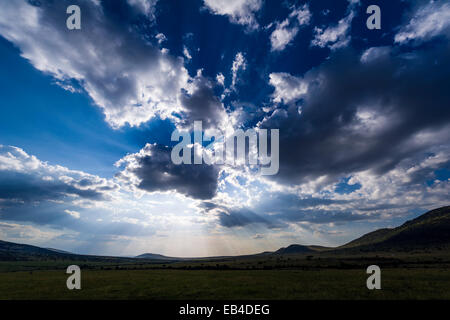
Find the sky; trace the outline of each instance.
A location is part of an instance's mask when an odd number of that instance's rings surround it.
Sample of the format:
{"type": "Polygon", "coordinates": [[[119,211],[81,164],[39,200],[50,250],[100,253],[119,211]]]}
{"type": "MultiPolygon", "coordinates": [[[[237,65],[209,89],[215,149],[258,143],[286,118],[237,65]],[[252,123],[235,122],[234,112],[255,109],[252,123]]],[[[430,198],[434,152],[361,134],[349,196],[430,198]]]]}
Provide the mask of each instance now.
{"type": "Polygon", "coordinates": [[[148,252],[181,257],[249,254],[273,250],[295,243],[337,246],[378,228],[394,227],[429,210],[449,204],[450,178],[450,8],[448,1],[380,1],[346,0],[330,1],[220,0],[123,0],[111,1],[89,0],[0,0],[0,239],[87,254],[132,256],[148,252]],[[250,166],[221,164],[173,164],[170,154],[177,142],[170,140],[174,129],[192,134],[194,121],[202,121],[204,130],[279,130],[279,171],[274,175],[257,175],[250,166]],[[367,8],[374,4],[380,7],[381,29],[367,28],[367,8]],[[67,29],[68,6],[79,6],[81,29],[67,29]]]}

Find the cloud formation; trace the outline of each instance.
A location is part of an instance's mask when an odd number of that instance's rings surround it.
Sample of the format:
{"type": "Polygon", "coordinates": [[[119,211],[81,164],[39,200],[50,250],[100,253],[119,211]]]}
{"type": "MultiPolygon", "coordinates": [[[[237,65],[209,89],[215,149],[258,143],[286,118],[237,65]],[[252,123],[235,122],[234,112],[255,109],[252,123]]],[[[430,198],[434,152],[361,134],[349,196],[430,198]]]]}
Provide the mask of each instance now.
{"type": "Polygon", "coordinates": [[[295,7],[293,10],[285,20],[281,22],[276,22],[276,28],[271,34],[270,38],[272,51],[281,51],[285,49],[287,45],[293,41],[299,30],[300,26],[307,25],[310,23],[311,17],[311,13],[308,6],[306,4],[301,7],[297,9],[295,7]]]}
{"type": "Polygon", "coordinates": [[[41,161],[34,156],[28,154],[20,148],[0,145],[0,207],[15,203],[35,203],[48,200],[57,201],[75,198],[93,200],[106,200],[109,192],[120,189],[118,185],[112,181],[79,171],[70,170],[60,166],[53,166],[41,161]]]}
{"type": "Polygon", "coordinates": [[[26,221],[41,225],[53,225],[62,228],[72,228],[85,230],[94,226],[80,221],[82,217],[80,209],[101,206],[113,200],[116,193],[120,191],[119,185],[114,181],[79,171],[71,170],[61,166],[48,164],[29,154],[19,148],[10,146],[0,146],[0,219],[7,221],[26,221]]]}
{"type": "MultiPolygon", "coordinates": [[[[86,0],[81,3],[82,17],[82,30],[68,30],[65,26],[66,17],[58,12],[64,12],[70,1],[59,1],[50,3],[46,1],[37,2],[33,5],[25,1],[13,1],[3,4],[0,14],[0,34],[20,48],[23,57],[30,61],[36,69],[52,75],[59,83],[64,84],[75,80],[79,85],[103,111],[109,124],[115,128],[126,124],[136,126],[158,115],[163,118],[170,117],[172,113],[179,110],[179,99],[182,88],[186,87],[189,77],[184,67],[182,58],[173,57],[165,50],[153,46],[133,32],[139,25],[139,20],[130,8],[121,2],[123,12],[121,17],[114,16],[109,2],[98,5],[91,1],[86,0]],[[16,23],[15,19],[17,12],[21,12],[23,23],[16,23]]],[[[147,1],[131,1],[136,5],[141,4],[145,10],[147,1]]]]}
{"type": "Polygon", "coordinates": [[[159,0],[127,0],[130,5],[135,7],[139,9],[142,13],[153,19],[155,18],[154,13],[155,15],[155,7],[158,1],[159,0]]]}
{"type": "Polygon", "coordinates": [[[192,128],[194,121],[202,121],[203,129],[218,128],[223,128],[227,120],[228,116],[222,103],[218,97],[214,94],[214,84],[209,80],[198,74],[193,80],[190,86],[190,92],[186,91],[181,95],[180,100],[183,109],[180,113],[182,117],[181,119],[177,120],[179,127],[186,128],[192,128]]]}
{"type": "Polygon", "coordinates": [[[215,166],[203,164],[195,165],[182,164],[178,165],[173,164],[171,160],[171,148],[155,144],[147,144],[140,152],[126,156],[117,163],[118,166],[124,166],[124,170],[117,174],[117,179],[132,188],[150,192],[154,192],[175,191],[181,194],[197,199],[209,199],[215,196],[218,185],[218,179],[219,169],[215,166]]]}
{"type": "Polygon", "coordinates": [[[450,37],[450,4],[446,1],[431,1],[424,5],[416,7],[415,11],[407,24],[403,26],[395,36],[395,42],[400,43],[405,43],[411,41],[418,43],[429,40],[439,35],[445,35],[447,38],[450,37]]]}
{"type": "MultiPolygon", "coordinates": [[[[0,234],[10,238],[45,239],[102,244],[121,243],[125,248],[140,241],[144,250],[147,243],[162,243],[145,237],[155,235],[175,240],[198,237],[193,226],[212,238],[197,238],[197,244],[216,239],[219,233],[240,242],[242,233],[249,240],[300,239],[306,231],[326,237],[348,237],[344,225],[368,225],[448,204],[450,161],[448,138],[450,134],[450,97],[447,87],[450,82],[449,7],[446,1],[415,1],[405,16],[405,22],[382,35],[383,46],[374,46],[366,33],[353,30],[358,37],[351,41],[358,0],[344,1],[347,12],[333,21],[333,14],[319,6],[274,4],[257,0],[199,1],[200,7],[181,12],[203,18],[201,28],[196,25],[183,36],[165,26],[157,27],[157,16],[180,4],[163,4],[153,0],[79,1],[82,12],[82,31],[68,31],[65,27],[65,9],[69,1],[6,1],[0,13],[0,35],[14,44],[34,67],[50,76],[63,88],[73,93],[87,93],[94,105],[99,106],[112,127],[147,126],[146,122],[156,117],[164,118],[168,127],[189,130],[195,120],[202,120],[203,129],[267,128],[280,130],[280,170],[277,176],[263,177],[253,175],[251,168],[243,166],[174,165],[170,158],[171,147],[165,145],[167,130],[149,129],[123,128],[114,134],[151,134],[152,144],[127,146],[133,151],[117,162],[117,176],[108,179],[46,163],[16,147],[0,146],[0,234]],[[321,22],[310,35],[297,36],[313,19],[321,22]],[[209,26],[227,28],[229,39],[217,37],[209,26]],[[33,223],[41,228],[19,225],[14,221],[33,223]],[[261,22],[276,21],[263,29],[258,28],[261,22]],[[49,225],[66,232],[44,231],[49,225]],[[287,8],[291,11],[286,16],[277,16],[287,8]],[[17,12],[21,12],[23,20],[17,24],[17,12]],[[244,27],[230,27],[226,20],[244,27]],[[304,59],[297,59],[299,49],[304,59]],[[196,31],[208,30],[200,36],[196,31]]],[[[145,141],[149,136],[139,136],[139,142],[145,141]]]]}
{"type": "Polygon", "coordinates": [[[235,57],[234,61],[233,62],[231,72],[232,70],[232,78],[231,89],[235,89],[237,81],[238,81],[238,72],[241,71],[245,70],[247,66],[246,60],[242,52],[238,52],[235,57]]]}
{"type": "Polygon", "coordinates": [[[418,51],[413,55],[405,55],[386,48],[373,48],[362,54],[362,58],[351,50],[341,51],[319,67],[308,72],[289,86],[278,77],[271,77],[272,85],[280,84],[276,88],[274,96],[277,101],[283,100],[292,101],[291,97],[282,94],[285,88],[295,87],[306,88],[299,96],[303,100],[298,102],[301,107],[301,115],[296,106],[277,110],[263,121],[260,126],[270,128],[284,128],[280,132],[280,172],[277,178],[286,182],[297,183],[321,177],[332,178],[369,169],[379,174],[385,173],[392,169],[401,161],[426,151],[435,146],[445,144],[448,127],[450,97],[445,85],[450,79],[448,54],[449,50],[448,44],[442,44],[433,50],[418,51]]]}
{"type": "Polygon", "coordinates": [[[308,85],[303,79],[291,75],[287,73],[271,73],[269,76],[269,84],[276,89],[272,95],[273,102],[278,103],[282,102],[286,104],[290,104],[292,102],[297,102],[301,97],[307,93],[308,85]]]}
{"type": "Polygon", "coordinates": [[[209,9],[211,13],[218,15],[225,15],[229,18],[232,23],[244,25],[248,27],[251,30],[257,29],[259,26],[255,16],[255,13],[261,9],[263,2],[262,0],[204,0],[205,6],[209,9]]]}
{"type": "Polygon", "coordinates": [[[317,46],[322,48],[327,47],[333,50],[341,48],[347,46],[350,40],[349,33],[352,21],[355,16],[355,8],[359,5],[359,1],[350,0],[350,2],[347,15],[343,18],[335,25],[329,26],[325,28],[317,27],[315,29],[315,36],[311,43],[312,46],[317,46]]]}

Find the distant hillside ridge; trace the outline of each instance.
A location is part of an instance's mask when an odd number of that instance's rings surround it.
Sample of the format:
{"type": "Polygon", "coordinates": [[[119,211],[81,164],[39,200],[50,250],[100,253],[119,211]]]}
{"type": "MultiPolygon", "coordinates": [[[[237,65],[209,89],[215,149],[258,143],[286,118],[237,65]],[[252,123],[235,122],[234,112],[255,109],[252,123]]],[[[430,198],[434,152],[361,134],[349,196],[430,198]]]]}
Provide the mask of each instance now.
{"type": "Polygon", "coordinates": [[[423,249],[427,248],[432,249],[446,247],[450,247],[450,206],[444,207],[432,210],[412,220],[406,222],[399,227],[390,229],[388,228],[380,229],[362,236],[338,248],[338,249],[355,248],[361,248],[367,250],[374,249],[378,250],[391,249],[423,249]]]}
{"type": "Polygon", "coordinates": [[[46,249],[31,245],[13,243],[0,240],[0,260],[8,261],[21,260],[30,260],[31,258],[36,259],[64,258],[72,254],[64,253],[60,252],[53,249],[46,249]]]}
{"type": "Polygon", "coordinates": [[[278,250],[273,253],[276,254],[295,254],[308,253],[312,253],[330,250],[331,248],[321,246],[309,245],[308,246],[297,244],[292,244],[287,247],[278,249],[278,250]]]}
{"type": "Polygon", "coordinates": [[[163,260],[167,261],[176,260],[180,260],[183,258],[178,258],[165,256],[160,254],[147,253],[136,256],[135,258],[143,259],[158,260],[163,260]]]}
{"type": "Polygon", "coordinates": [[[0,240],[0,261],[35,261],[58,260],[63,260],[93,262],[122,262],[131,261],[131,258],[113,257],[104,256],[84,255],[76,254],[52,248],[47,249],[31,245],[14,243],[0,240]]]}

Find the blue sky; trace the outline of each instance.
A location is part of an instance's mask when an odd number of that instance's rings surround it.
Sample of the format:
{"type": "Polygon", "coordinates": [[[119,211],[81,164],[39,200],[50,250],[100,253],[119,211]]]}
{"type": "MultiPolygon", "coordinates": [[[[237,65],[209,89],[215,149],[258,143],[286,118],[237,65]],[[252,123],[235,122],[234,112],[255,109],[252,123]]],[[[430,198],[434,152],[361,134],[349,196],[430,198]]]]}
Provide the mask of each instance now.
{"type": "Polygon", "coordinates": [[[0,239],[57,248],[80,253],[128,255],[152,252],[176,256],[196,256],[242,254],[271,250],[293,243],[339,245],[375,228],[395,226],[434,207],[448,205],[450,158],[450,97],[447,89],[450,78],[450,5],[445,1],[311,1],[225,0],[172,1],[160,0],[80,1],[1,1],[0,22],[0,239]],[[280,129],[280,171],[274,176],[255,176],[248,168],[213,165],[177,166],[170,161],[171,135],[175,129],[191,131],[194,120],[201,120],[207,129],[280,129]],[[66,29],[66,8],[73,3],[81,8],[81,30],[66,29]],[[368,30],[366,8],[374,3],[381,7],[381,30],[368,30]]]}

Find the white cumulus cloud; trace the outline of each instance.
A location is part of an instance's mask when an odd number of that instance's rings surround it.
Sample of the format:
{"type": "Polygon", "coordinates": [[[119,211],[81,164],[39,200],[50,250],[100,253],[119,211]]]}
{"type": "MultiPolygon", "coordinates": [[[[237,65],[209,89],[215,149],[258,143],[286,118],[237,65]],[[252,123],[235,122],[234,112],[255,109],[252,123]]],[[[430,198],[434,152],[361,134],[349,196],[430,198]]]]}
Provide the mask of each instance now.
{"type": "Polygon", "coordinates": [[[76,219],[79,219],[80,217],[80,213],[76,211],[69,210],[65,209],[67,210],[64,210],[64,212],[76,219]]]}
{"type": "Polygon", "coordinates": [[[224,15],[228,16],[231,22],[237,24],[246,25],[251,29],[255,29],[259,26],[257,22],[255,17],[255,13],[261,9],[262,5],[262,0],[204,0],[205,6],[213,13],[219,15],[224,15]]]}
{"type": "Polygon", "coordinates": [[[349,33],[352,21],[355,16],[355,7],[359,5],[359,1],[353,0],[349,0],[350,4],[348,8],[348,14],[343,18],[335,25],[329,26],[325,28],[315,27],[315,36],[311,43],[312,46],[324,47],[328,47],[332,50],[347,46],[350,40],[349,33]]]}
{"type": "Polygon", "coordinates": [[[276,89],[272,95],[273,102],[280,103],[282,102],[286,104],[294,102],[300,98],[307,93],[308,87],[308,83],[301,78],[299,78],[291,75],[287,73],[271,73],[269,77],[269,84],[273,86],[276,89]]]}
{"type": "Polygon", "coordinates": [[[307,5],[304,5],[303,7],[293,10],[288,17],[281,23],[277,22],[275,30],[272,33],[270,37],[272,51],[280,51],[284,50],[289,43],[294,39],[297,34],[299,30],[299,26],[305,25],[309,24],[311,18],[311,14],[307,5]]]}

